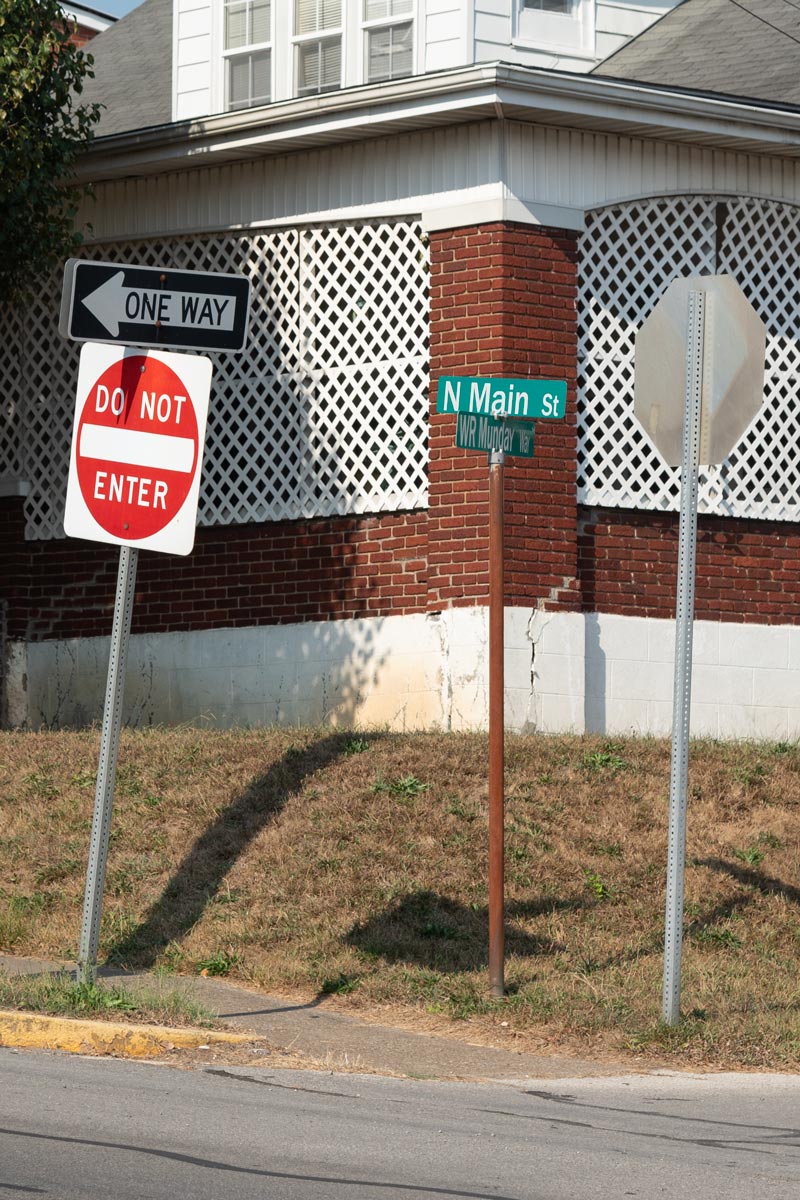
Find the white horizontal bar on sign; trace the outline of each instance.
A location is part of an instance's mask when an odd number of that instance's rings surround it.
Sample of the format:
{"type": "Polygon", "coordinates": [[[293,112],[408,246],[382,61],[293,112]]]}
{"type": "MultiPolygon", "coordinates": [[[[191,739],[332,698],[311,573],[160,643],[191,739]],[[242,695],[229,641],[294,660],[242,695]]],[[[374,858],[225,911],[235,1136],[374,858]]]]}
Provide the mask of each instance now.
{"type": "Polygon", "coordinates": [[[192,470],[195,454],[195,445],[192,439],[128,429],[118,429],[86,423],[82,428],[79,450],[79,456],[99,459],[147,468],[176,471],[188,473],[192,470]]]}

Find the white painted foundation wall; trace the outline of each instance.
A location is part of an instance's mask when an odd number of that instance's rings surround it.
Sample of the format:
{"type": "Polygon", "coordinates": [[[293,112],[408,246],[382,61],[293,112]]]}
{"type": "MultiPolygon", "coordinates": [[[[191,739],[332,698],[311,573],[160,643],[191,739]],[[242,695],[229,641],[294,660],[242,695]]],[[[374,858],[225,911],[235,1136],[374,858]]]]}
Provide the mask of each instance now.
{"type": "MultiPolygon", "coordinates": [[[[382,726],[398,730],[430,728],[461,730],[487,727],[488,718],[488,609],[468,607],[431,614],[281,626],[133,636],[129,652],[123,721],[131,725],[192,723],[211,726],[303,724],[382,726]]],[[[670,734],[672,717],[674,622],[595,614],[567,614],[507,608],[505,644],[506,726],[514,731],[670,734]]],[[[695,622],[691,728],[693,735],[791,740],[800,737],[800,627],[695,622]]],[[[15,644],[8,661],[8,714],[12,724],[31,728],[85,725],[102,717],[109,638],[15,644]]]]}

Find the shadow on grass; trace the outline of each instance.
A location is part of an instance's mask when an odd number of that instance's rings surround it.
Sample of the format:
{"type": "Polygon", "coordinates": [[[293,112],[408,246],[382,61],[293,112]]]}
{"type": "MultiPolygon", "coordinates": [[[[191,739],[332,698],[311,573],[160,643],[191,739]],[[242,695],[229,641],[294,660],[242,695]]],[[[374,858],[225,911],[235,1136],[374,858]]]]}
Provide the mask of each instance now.
{"type": "MultiPolygon", "coordinates": [[[[141,924],[109,949],[108,961],[145,968],[154,964],[160,953],[171,941],[178,940],[200,920],[207,905],[212,901],[228,873],[253,840],[282,810],[288,799],[300,791],[309,777],[329,766],[347,752],[354,736],[351,731],[329,735],[301,750],[291,748],[264,774],[253,779],[247,789],[231,803],[195,841],[141,924]]],[[[382,734],[360,735],[361,740],[377,741],[382,734]]]]}
{"type": "MultiPolygon", "coordinates": [[[[370,957],[380,958],[389,963],[406,963],[442,972],[461,972],[485,968],[488,963],[488,911],[486,907],[472,908],[430,890],[408,893],[383,912],[355,925],[345,939],[347,943],[370,957]]],[[[580,907],[580,901],[557,900],[538,903],[512,903],[506,906],[505,950],[507,955],[530,956],[550,955],[563,952],[564,947],[552,940],[536,938],[515,927],[512,922],[514,917],[528,917],[543,912],[580,907]]]]}
{"type": "MultiPolygon", "coordinates": [[[[694,864],[728,876],[749,890],[740,892],[686,922],[684,929],[684,935],[697,941],[718,942],[722,945],[735,943],[735,935],[721,927],[724,922],[741,913],[755,901],[755,891],[765,895],[781,896],[793,903],[800,904],[800,888],[735,863],[717,858],[694,859],[694,864]]],[[[626,950],[603,961],[602,968],[622,966],[654,954],[663,954],[664,946],[663,929],[639,947],[626,950]]]]}
{"type": "Polygon", "coordinates": [[[800,888],[785,883],[765,875],[759,871],[753,870],[718,858],[696,859],[697,865],[705,867],[718,872],[727,874],[742,884],[755,889],[766,895],[776,895],[781,896],[794,903],[800,904],[800,888]]]}

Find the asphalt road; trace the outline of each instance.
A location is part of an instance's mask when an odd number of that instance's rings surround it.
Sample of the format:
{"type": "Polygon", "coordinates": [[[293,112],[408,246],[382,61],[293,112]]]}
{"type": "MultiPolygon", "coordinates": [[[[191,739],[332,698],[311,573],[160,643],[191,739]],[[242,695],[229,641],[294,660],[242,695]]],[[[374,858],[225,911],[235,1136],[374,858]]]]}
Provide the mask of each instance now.
{"type": "Polygon", "coordinates": [[[437,1083],[353,1075],[278,1071],[258,1066],[182,1071],[163,1066],[0,1049],[0,1200],[10,1197],[226,1200],[405,1200],[509,1198],[516,1200],[618,1200],[627,1196],[704,1200],[795,1200],[800,1192],[800,1077],[654,1076],[547,1081],[500,1085],[437,1083]]]}

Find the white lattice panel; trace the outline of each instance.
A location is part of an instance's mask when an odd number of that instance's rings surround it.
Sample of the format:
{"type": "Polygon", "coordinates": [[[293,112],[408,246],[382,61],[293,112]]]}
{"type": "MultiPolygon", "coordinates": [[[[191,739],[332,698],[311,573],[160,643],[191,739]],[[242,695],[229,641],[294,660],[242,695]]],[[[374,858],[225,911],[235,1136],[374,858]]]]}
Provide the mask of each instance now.
{"type": "Polygon", "coordinates": [[[21,442],[21,421],[20,400],[24,375],[24,350],[21,323],[14,319],[14,315],[9,306],[0,306],[0,327],[3,331],[3,352],[0,358],[0,479],[18,480],[22,475],[21,442]]]}
{"type": "MultiPolygon", "coordinates": [[[[110,261],[247,274],[253,286],[249,345],[242,354],[214,354],[214,371],[198,522],[205,525],[228,524],[416,508],[427,504],[427,387],[428,257],[418,225],[386,223],[146,241],[91,248],[85,256],[110,261]]],[[[4,341],[14,349],[0,357],[3,406],[0,416],[0,473],[23,473],[32,485],[26,508],[28,538],[61,536],[78,347],[60,338],[57,331],[60,279],[54,278],[27,312],[10,317],[4,341]]]]}
{"type": "Polygon", "coordinates": [[[766,200],[694,196],[643,201],[590,213],[580,249],[579,330],[579,399],[578,500],[586,504],[674,511],[679,505],[679,470],[666,467],[633,416],[634,333],[673,279],[682,275],[724,273],[734,276],[767,326],[765,405],[723,465],[701,472],[699,511],[745,517],[796,520],[800,517],[800,473],[794,448],[800,436],[797,384],[800,377],[800,309],[795,265],[800,249],[800,209],[766,200]]]}

